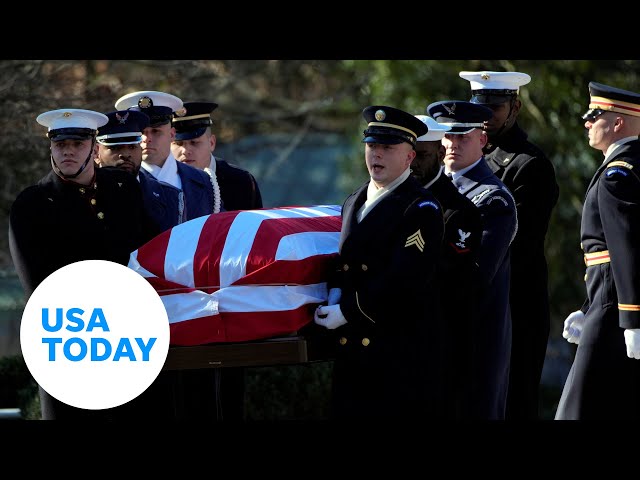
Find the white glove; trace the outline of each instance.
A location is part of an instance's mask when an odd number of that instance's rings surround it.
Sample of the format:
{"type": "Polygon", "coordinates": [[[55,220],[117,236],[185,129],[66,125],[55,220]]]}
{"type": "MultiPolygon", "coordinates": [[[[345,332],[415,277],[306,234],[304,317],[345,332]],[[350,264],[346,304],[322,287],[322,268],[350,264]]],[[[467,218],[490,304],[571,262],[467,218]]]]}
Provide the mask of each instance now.
{"type": "Polygon", "coordinates": [[[337,305],[319,306],[316,310],[314,316],[314,322],[319,325],[326,327],[328,329],[334,329],[347,323],[347,321],[344,317],[338,303],[337,305]]]}
{"type": "Polygon", "coordinates": [[[625,329],[624,334],[625,341],[627,349],[627,355],[629,358],[640,359],[640,329],[625,329]]]}
{"type": "Polygon", "coordinates": [[[570,343],[579,344],[579,340],[583,327],[585,319],[584,313],[580,310],[571,313],[564,321],[563,336],[570,343]]]}
{"type": "Polygon", "coordinates": [[[341,299],[341,295],[342,293],[340,288],[332,288],[329,290],[328,297],[328,305],[334,305],[339,303],[341,299]]]}

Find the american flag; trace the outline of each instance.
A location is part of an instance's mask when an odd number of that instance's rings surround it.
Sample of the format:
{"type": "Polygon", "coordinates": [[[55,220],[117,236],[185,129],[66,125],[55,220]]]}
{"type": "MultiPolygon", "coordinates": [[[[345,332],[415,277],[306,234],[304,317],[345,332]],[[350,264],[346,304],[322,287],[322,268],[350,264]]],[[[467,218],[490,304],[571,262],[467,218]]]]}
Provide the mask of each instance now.
{"type": "Polygon", "coordinates": [[[197,345],[210,343],[248,341],[293,333],[311,321],[316,304],[327,301],[327,279],[338,251],[341,223],[340,206],[334,205],[306,206],[224,212],[200,217],[175,226],[156,237],[131,254],[128,266],[146,278],[162,298],[169,319],[172,345],[197,345]]]}

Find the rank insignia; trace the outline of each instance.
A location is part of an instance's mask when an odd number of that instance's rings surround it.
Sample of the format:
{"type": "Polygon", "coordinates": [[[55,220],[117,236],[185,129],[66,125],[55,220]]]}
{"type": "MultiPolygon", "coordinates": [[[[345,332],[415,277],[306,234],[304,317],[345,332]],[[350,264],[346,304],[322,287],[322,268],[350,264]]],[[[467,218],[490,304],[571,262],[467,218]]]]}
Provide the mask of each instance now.
{"type": "Polygon", "coordinates": [[[405,247],[410,247],[414,245],[421,251],[419,252],[423,252],[424,250],[425,243],[420,230],[418,230],[407,238],[407,240],[405,244],[405,247]]]}

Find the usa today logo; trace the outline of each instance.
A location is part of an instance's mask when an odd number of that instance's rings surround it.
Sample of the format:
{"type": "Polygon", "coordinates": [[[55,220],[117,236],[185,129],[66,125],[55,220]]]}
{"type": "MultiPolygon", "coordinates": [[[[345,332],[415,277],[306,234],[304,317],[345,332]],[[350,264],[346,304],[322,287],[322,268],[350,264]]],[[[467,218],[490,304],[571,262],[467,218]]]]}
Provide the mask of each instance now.
{"type": "Polygon", "coordinates": [[[68,265],[51,274],[38,286],[29,299],[23,313],[20,334],[21,348],[25,362],[35,381],[47,392],[60,401],[78,408],[97,410],[119,406],[136,398],[152,384],[162,369],[168,352],[170,336],[168,317],[160,297],[146,279],[125,266],[108,261],[88,260],[68,265]]]}

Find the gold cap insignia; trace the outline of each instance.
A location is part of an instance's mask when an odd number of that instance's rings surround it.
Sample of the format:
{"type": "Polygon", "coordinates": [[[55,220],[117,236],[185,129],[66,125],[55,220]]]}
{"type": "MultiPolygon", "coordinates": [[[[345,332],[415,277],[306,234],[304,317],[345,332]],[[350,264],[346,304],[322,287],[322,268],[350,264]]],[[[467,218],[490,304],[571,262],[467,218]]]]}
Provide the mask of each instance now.
{"type": "Polygon", "coordinates": [[[63,115],[63,117],[67,118],[72,116],[73,115],[72,112],[64,112],[63,115]]]}
{"type": "Polygon", "coordinates": [[[139,99],[138,103],[138,107],[143,108],[148,108],[153,107],[153,102],[151,98],[147,96],[144,96],[139,99]]]}
{"type": "Polygon", "coordinates": [[[485,73],[481,75],[481,79],[486,81],[487,80],[490,78],[490,75],[485,73]]]}
{"type": "Polygon", "coordinates": [[[182,107],[182,108],[174,112],[175,115],[179,117],[182,117],[186,115],[187,111],[188,110],[184,107],[182,107]]]}
{"type": "Polygon", "coordinates": [[[386,113],[382,110],[377,110],[375,113],[375,119],[380,122],[384,120],[386,117],[386,113]]]}

